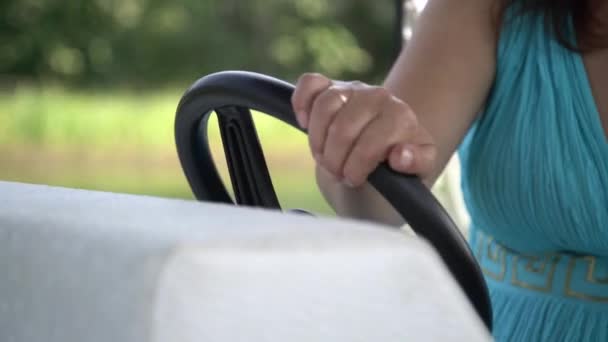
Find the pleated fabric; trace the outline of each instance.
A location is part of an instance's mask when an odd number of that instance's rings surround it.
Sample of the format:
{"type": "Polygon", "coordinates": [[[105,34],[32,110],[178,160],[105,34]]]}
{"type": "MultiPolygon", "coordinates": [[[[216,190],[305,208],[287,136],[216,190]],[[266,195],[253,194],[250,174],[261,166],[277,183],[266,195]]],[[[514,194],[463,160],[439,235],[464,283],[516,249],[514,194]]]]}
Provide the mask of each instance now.
{"type": "MultiPolygon", "coordinates": [[[[560,45],[540,14],[532,13],[518,14],[512,9],[507,15],[498,43],[496,78],[485,106],[459,148],[462,168],[462,184],[464,199],[471,216],[471,236],[481,231],[494,239],[514,253],[525,255],[539,255],[549,252],[596,256],[606,262],[598,262],[595,272],[602,277],[608,276],[608,159],[608,142],[603,130],[582,57],[560,45]]],[[[492,298],[495,322],[494,336],[499,341],[608,341],[608,302],[601,305],[587,301],[523,290],[506,282],[496,282],[488,278],[492,298]]],[[[569,22],[572,39],[576,44],[574,30],[569,22]]],[[[608,285],[604,294],[608,298],[608,285]]]]}
{"type": "Polygon", "coordinates": [[[591,341],[595,342],[608,341],[608,309],[595,305],[581,303],[535,293],[526,293],[502,284],[495,284],[490,280],[490,293],[493,306],[494,327],[493,335],[497,341],[579,341],[584,342],[591,341]]]}

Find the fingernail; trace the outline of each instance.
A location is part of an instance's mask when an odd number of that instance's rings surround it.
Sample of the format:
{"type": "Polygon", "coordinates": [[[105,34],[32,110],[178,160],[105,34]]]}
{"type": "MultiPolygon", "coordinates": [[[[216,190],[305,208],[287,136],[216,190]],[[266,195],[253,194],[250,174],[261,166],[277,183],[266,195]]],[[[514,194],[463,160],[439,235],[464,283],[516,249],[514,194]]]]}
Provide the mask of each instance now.
{"type": "Polygon", "coordinates": [[[301,128],[306,129],[306,119],[307,113],[304,111],[297,111],[296,114],[296,118],[301,128]]]}
{"type": "Polygon", "coordinates": [[[408,148],[404,148],[401,153],[400,160],[401,165],[405,168],[409,168],[411,165],[413,161],[414,155],[413,157],[413,152],[408,148]]]}

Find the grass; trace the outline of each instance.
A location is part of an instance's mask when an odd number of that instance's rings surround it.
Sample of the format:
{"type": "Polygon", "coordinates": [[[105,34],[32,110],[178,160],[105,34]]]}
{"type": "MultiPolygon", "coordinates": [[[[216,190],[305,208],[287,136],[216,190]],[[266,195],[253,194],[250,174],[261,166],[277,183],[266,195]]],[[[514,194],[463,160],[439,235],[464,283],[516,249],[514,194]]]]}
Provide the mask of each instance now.
{"type": "MultiPolygon", "coordinates": [[[[141,93],[124,91],[118,92],[98,91],[75,92],[56,87],[43,88],[21,87],[12,92],[0,93],[0,144],[31,144],[72,149],[77,146],[106,149],[111,148],[144,148],[148,150],[168,151],[173,149],[173,120],[177,104],[181,96],[181,92],[172,89],[141,93]]],[[[283,148],[299,148],[303,139],[298,139],[297,132],[281,122],[256,114],[256,124],[259,130],[276,142],[280,141],[283,148]]],[[[211,136],[216,139],[219,133],[213,129],[211,136]]]]}

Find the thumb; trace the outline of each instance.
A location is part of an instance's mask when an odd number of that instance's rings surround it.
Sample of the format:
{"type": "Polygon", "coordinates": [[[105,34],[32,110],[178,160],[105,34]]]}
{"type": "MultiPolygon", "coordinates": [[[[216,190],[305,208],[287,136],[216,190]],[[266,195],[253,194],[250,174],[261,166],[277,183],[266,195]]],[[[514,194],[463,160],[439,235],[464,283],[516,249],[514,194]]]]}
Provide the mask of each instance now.
{"type": "Polygon", "coordinates": [[[432,172],[435,163],[437,152],[436,146],[432,144],[415,145],[413,144],[397,144],[389,151],[388,162],[392,169],[398,172],[409,174],[416,174],[422,178],[432,172]]]}

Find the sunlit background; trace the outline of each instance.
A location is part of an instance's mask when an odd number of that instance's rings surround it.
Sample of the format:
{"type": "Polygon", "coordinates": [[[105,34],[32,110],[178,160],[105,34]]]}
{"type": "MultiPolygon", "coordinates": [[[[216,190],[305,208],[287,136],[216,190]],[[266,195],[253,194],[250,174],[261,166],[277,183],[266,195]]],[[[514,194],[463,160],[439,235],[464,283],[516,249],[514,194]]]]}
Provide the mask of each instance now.
{"type": "MultiPolygon", "coordinates": [[[[221,70],[236,69],[266,73],[292,82],[304,71],[317,71],[339,79],[358,79],[371,83],[380,83],[396,54],[395,26],[396,14],[393,0],[343,0],[185,0],[172,2],[149,0],[5,0],[0,3],[0,180],[6,180],[169,197],[192,198],[176,156],[173,137],[173,118],[178,101],[187,87],[199,77],[221,70]]],[[[280,200],[285,208],[303,208],[325,214],[332,214],[315,185],[312,162],[304,136],[283,124],[256,114],[255,120],[280,200]]],[[[457,169],[452,166],[451,176],[442,178],[434,190],[462,225],[467,223],[457,194],[457,169]]],[[[426,1],[415,1],[405,5],[407,25],[401,30],[406,38],[411,34],[410,23],[426,1]]],[[[218,129],[214,128],[211,134],[218,162],[223,165],[218,129]]]]}

